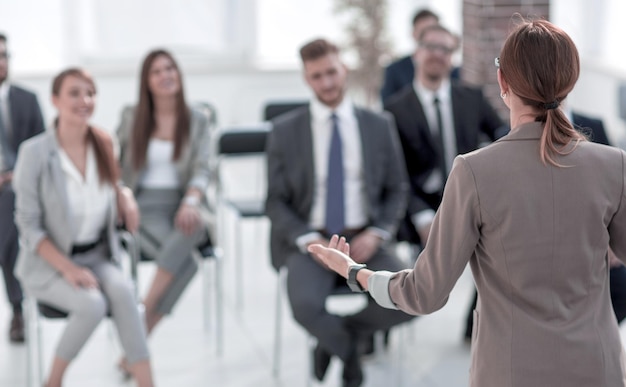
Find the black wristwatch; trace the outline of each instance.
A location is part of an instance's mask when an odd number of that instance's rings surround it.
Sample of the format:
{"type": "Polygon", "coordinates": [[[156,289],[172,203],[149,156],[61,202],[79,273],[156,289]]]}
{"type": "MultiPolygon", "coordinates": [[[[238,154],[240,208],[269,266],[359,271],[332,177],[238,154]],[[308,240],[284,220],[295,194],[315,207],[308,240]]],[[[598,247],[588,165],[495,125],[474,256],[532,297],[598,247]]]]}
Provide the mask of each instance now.
{"type": "Polygon", "coordinates": [[[359,270],[366,268],[366,264],[355,264],[350,266],[349,265],[349,270],[348,274],[347,283],[350,289],[354,292],[365,292],[365,290],[360,284],[357,280],[357,274],[359,270]]]}

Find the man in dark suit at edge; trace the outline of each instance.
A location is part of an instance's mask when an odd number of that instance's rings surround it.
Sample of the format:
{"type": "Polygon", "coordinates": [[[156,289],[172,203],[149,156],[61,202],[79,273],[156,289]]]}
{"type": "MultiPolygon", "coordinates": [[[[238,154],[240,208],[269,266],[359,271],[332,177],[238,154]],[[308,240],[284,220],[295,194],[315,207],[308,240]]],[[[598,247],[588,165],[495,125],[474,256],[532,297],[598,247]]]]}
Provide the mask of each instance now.
{"type": "Polygon", "coordinates": [[[401,312],[382,309],[370,297],[367,306],[356,314],[342,317],[329,313],[325,307],[325,300],[341,279],[306,251],[308,245],[318,243],[326,244],[333,233],[346,236],[350,243],[352,255],[360,262],[372,267],[389,270],[400,270],[407,267],[386,249],[386,242],[394,238],[398,223],[405,212],[408,188],[403,160],[391,118],[357,107],[345,96],[347,69],[340,59],[338,48],[327,40],[317,39],[303,46],[300,51],[305,80],[315,95],[310,104],[274,118],[267,146],[268,168],[268,189],[266,212],[271,222],[271,248],[272,262],[275,268],[287,267],[287,291],[295,320],[319,341],[313,355],[315,376],[321,381],[324,377],[332,355],[343,360],[343,387],[356,387],[361,385],[363,377],[359,356],[359,340],[379,330],[385,330],[412,317],[401,312]]]}
{"type": "MultiPolygon", "coordinates": [[[[390,97],[401,90],[408,85],[412,84],[415,73],[415,63],[413,55],[407,55],[393,62],[385,68],[384,72],[383,85],[380,92],[381,100],[384,105],[390,97]]],[[[417,12],[412,20],[412,37],[417,46],[420,36],[423,30],[428,27],[434,25],[439,24],[439,17],[433,12],[427,9],[422,9],[417,12]]],[[[460,69],[457,67],[451,69],[450,79],[460,79],[460,69]]]]}
{"type": "MultiPolygon", "coordinates": [[[[496,139],[496,131],[504,124],[483,95],[480,89],[467,86],[450,79],[451,59],[453,53],[458,47],[458,38],[447,29],[439,25],[433,25],[423,29],[414,58],[416,62],[416,73],[414,82],[396,94],[385,104],[385,109],[394,115],[404,153],[411,189],[407,215],[404,222],[400,227],[398,239],[422,245],[426,242],[435,213],[441,201],[444,186],[455,156],[475,150],[484,139],[492,141],[496,139]]],[[[473,313],[477,299],[476,291],[473,302],[468,314],[466,323],[465,338],[469,340],[471,336],[473,313]]]]}
{"type": "Polygon", "coordinates": [[[27,139],[43,131],[44,127],[41,111],[35,94],[8,82],[9,54],[7,47],[7,37],[0,33],[0,263],[2,267],[6,291],[13,310],[13,315],[10,323],[9,334],[10,341],[18,343],[24,341],[24,324],[22,310],[23,293],[20,285],[13,273],[18,253],[18,234],[13,218],[15,196],[11,185],[12,177],[12,172],[20,144],[27,139]]]}

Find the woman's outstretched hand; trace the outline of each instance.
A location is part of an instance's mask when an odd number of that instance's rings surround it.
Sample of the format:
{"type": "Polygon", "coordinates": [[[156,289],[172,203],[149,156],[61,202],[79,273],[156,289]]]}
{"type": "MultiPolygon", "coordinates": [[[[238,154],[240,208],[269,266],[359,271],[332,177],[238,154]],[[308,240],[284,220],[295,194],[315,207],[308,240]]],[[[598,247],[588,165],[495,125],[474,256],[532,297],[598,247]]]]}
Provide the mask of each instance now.
{"type": "Polygon", "coordinates": [[[350,248],[349,244],[344,237],[340,237],[337,235],[333,235],[327,247],[320,244],[313,244],[308,247],[308,251],[315,256],[332,270],[347,279],[349,266],[356,264],[356,262],[350,258],[350,248]]]}

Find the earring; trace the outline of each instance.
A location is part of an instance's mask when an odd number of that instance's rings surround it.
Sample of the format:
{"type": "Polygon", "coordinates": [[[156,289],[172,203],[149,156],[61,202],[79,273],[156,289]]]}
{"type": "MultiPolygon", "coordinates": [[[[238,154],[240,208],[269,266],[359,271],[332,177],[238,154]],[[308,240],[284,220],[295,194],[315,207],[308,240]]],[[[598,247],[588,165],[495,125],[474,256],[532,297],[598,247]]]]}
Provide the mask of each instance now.
{"type": "Polygon", "coordinates": [[[504,99],[507,97],[507,93],[505,92],[501,92],[500,95],[501,98],[504,99]]]}

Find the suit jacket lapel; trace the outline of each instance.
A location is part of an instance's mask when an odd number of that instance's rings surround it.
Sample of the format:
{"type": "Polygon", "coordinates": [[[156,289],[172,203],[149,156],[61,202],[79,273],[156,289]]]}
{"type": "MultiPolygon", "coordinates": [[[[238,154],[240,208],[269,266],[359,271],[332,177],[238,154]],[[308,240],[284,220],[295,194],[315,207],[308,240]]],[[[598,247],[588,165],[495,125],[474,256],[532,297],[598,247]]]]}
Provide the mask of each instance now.
{"type": "MultiPolygon", "coordinates": [[[[375,162],[371,157],[376,154],[376,147],[373,138],[369,133],[372,129],[368,121],[364,119],[363,115],[361,110],[355,107],[354,110],[360,135],[362,154],[363,171],[373,171],[375,162]]],[[[365,185],[368,190],[368,198],[370,197],[369,193],[369,189],[373,187],[373,183],[371,180],[373,177],[371,173],[364,173],[365,185]]]]}
{"type": "Polygon", "coordinates": [[[456,142],[457,152],[463,153],[463,150],[467,147],[463,144],[469,142],[463,137],[466,132],[464,128],[464,123],[462,105],[462,97],[459,92],[460,90],[452,84],[450,93],[451,97],[451,105],[453,117],[453,131],[455,136],[456,142]]]}
{"type": "Polygon", "coordinates": [[[419,99],[414,89],[410,94],[410,98],[407,100],[408,104],[407,108],[405,110],[410,113],[410,117],[414,117],[414,127],[418,130],[418,128],[424,128],[425,130],[418,133],[429,147],[436,153],[438,148],[435,145],[435,140],[433,137],[433,133],[431,129],[428,121],[426,117],[422,103],[426,103],[426,101],[422,101],[419,99]]]}
{"type": "Polygon", "coordinates": [[[303,201],[303,206],[308,209],[306,213],[309,213],[312,206],[314,186],[315,182],[315,173],[313,155],[313,145],[310,107],[300,117],[301,122],[294,127],[298,129],[295,135],[295,143],[298,145],[293,148],[295,153],[292,159],[295,163],[299,159],[303,164],[303,181],[305,186],[301,188],[306,195],[303,201]]]}
{"type": "Polygon", "coordinates": [[[75,230],[71,221],[72,217],[71,207],[69,205],[69,201],[66,189],[66,185],[64,183],[66,179],[61,165],[59,153],[60,147],[56,139],[55,130],[49,130],[47,134],[49,140],[50,150],[48,157],[48,166],[50,174],[59,198],[61,199],[59,205],[63,206],[64,212],[67,215],[65,219],[60,221],[64,221],[68,227],[67,230],[75,230]]]}

